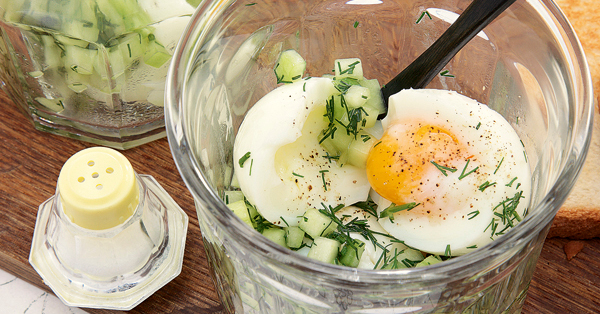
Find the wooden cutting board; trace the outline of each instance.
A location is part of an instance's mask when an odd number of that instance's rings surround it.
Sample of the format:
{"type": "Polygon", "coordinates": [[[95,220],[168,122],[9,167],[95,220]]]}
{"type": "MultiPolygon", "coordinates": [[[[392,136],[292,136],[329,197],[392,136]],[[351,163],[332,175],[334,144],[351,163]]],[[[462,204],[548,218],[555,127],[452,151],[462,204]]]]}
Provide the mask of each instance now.
{"type": "MultiPolygon", "coordinates": [[[[30,122],[4,94],[0,93],[0,268],[50,292],[28,262],[29,253],[38,206],[54,194],[58,174],[64,162],[73,154],[80,150],[94,145],[34,130],[30,122]]],[[[197,217],[192,198],[180,177],[171,155],[166,138],[124,152],[137,172],[154,176],[157,180],[186,212],[190,218],[182,272],[179,276],[134,309],[129,313],[224,313],[209,273],[209,267],[202,243],[197,217]]],[[[569,240],[551,239],[546,241],[535,271],[523,313],[600,313],[600,239],[586,240],[580,253],[568,262],[562,247],[569,240]]],[[[117,313],[114,311],[88,309],[92,313],[117,313]]]]}

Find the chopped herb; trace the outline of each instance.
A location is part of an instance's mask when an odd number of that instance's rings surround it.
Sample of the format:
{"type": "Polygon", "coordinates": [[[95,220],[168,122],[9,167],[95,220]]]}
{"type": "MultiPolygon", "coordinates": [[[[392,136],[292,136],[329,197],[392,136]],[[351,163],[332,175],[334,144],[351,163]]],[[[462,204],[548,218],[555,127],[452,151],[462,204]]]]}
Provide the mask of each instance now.
{"type": "Polygon", "coordinates": [[[355,27],[353,28],[357,28],[359,24],[359,21],[355,21],[353,26],[355,27]]]}
{"type": "Polygon", "coordinates": [[[251,162],[249,172],[249,176],[251,176],[253,163],[253,159],[251,159],[251,162]]]}
{"type": "Polygon", "coordinates": [[[491,183],[488,181],[486,181],[486,182],[481,185],[480,185],[478,189],[483,192],[486,189],[491,186],[495,185],[497,183],[495,182],[491,183]]]}
{"type": "Polygon", "coordinates": [[[520,187],[521,183],[518,183],[516,187],[514,188],[518,189],[520,187]]]}
{"type": "Polygon", "coordinates": [[[301,75],[297,75],[297,76],[292,77],[292,81],[296,80],[301,78],[301,75]]]}
{"type": "Polygon", "coordinates": [[[465,177],[477,170],[479,168],[478,166],[466,173],[465,172],[470,161],[470,159],[467,159],[465,166],[462,171],[461,174],[458,179],[461,180],[465,177]]]}
{"type": "Polygon", "coordinates": [[[504,157],[503,157],[496,168],[493,174],[497,174],[496,173],[498,170],[504,159],[504,157]]]}
{"type": "Polygon", "coordinates": [[[504,186],[511,187],[514,182],[515,181],[516,181],[518,177],[514,177],[509,183],[504,186]]]}
{"type": "Polygon", "coordinates": [[[446,171],[449,171],[453,173],[457,171],[457,169],[455,168],[451,168],[443,166],[440,165],[433,161],[429,161],[445,176],[449,176],[448,175],[446,171]]]}
{"type": "Polygon", "coordinates": [[[369,98],[365,95],[360,96],[364,99],[368,99],[369,98]]]}
{"type": "Polygon", "coordinates": [[[332,156],[328,153],[330,152],[326,152],[326,155],[322,157],[328,159],[328,160],[330,163],[332,159],[335,160],[339,160],[340,156],[338,155],[332,156]]]}
{"type": "Polygon", "coordinates": [[[294,172],[292,172],[293,175],[299,177],[304,178],[304,176],[296,173],[294,172]]]}
{"type": "Polygon", "coordinates": [[[519,118],[517,115],[516,120],[516,124],[520,123],[519,122],[519,118]]]}
{"type": "Polygon", "coordinates": [[[304,83],[303,86],[303,92],[307,91],[306,90],[306,83],[304,83]]]}
{"type": "Polygon", "coordinates": [[[476,249],[477,247],[477,245],[473,245],[465,248],[469,249],[476,249]]]}
{"type": "Polygon", "coordinates": [[[289,227],[289,225],[285,219],[281,216],[280,217],[280,218],[286,225],[287,226],[289,227]]]}
{"type": "Polygon", "coordinates": [[[242,156],[239,160],[239,164],[242,169],[244,165],[244,164],[250,157],[251,153],[249,152],[248,152],[242,156]]]}
{"type": "Polygon", "coordinates": [[[382,143],[382,141],[380,141],[376,143],[373,147],[375,147],[382,143]]]}
{"type": "Polygon", "coordinates": [[[446,247],[445,252],[445,256],[452,256],[451,254],[451,250],[450,245],[449,243],[446,247]]]}
{"type": "Polygon", "coordinates": [[[480,130],[479,129],[481,125],[481,122],[479,122],[476,127],[476,130],[480,130]]]}
{"type": "Polygon", "coordinates": [[[450,74],[449,75],[449,70],[446,70],[442,72],[441,71],[440,76],[449,77],[455,77],[454,75],[450,74]]]}
{"type": "Polygon", "coordinates": [[[229,195],[225,195],[225,203],[228,204],[229,204],[229,195]]]}
{"type": "Polygon", "coordinates": [[[358,202],[352,205],[360,208],[374,217],[377,217],[377,204],[372,200],[370,196],[368,196],[367,200],[363,202],[358,202]]]}
{"type": "Polygon", "coordinates": [[[348,68],[344,70],[342,70],[340,62],[338,62],[338,67],[339,73],[340,75],[345,74],[353,74],[353,72],[356,66],[357,65],[361,62],[360,61],[356,61],[348,65],[348,68]]]}
{"type": "Polygon", "coordinates": [[[425,12],[422,12],[418,19],[417,18],[416,24],[419,24],[426,14],[428,16],[430,20],[432,19],[430,13],[429,15],[428,11],[423,11],[425,12]]]}
{"type": "Polygon", "coordinates": [[[132,55],[131,50],[130,44],[128,43],[127,45],[129,57],[131,58],[132,55]]]}
{"type": "Polygon", "coordinates": [[[364,143],[365,142],[366,142],[370,140],[372,138],[368,135],[363,134],[362,136],[361,134],[361,137],[364,143]]]}
{"type": "Polygon", "coordinates": [[[468,214],[468,220],[470,220],[474,218],[479,215],[480,211],[478,210],[471,212],[468,214]]]}
{"type": "Polygon", "coordinates": [[[320,170],[319,173],[321,173],[322,176],[323,186],[325,190],[326,191],[327,191],[327,187],[325,179],[325,173],[330,171],[328,170],[320,170]]]}
{"type": "Polygon", "coordinates": [[[523,151],[523,153],[526,163],[528,159],[527,158],[526,151],[523,151]]]}
{"type": "Polygon", "coordinates": [[[250,3],[248,4],[244,5],[246,6],[252,6],[257,4],[255,3],[250,3]]]}
{"type": "Polygon", "coordinates": [[[381,212],[379,218],[391,217],[390,218],[391,221],[392,220],[393,214],[397,213],[397,212],[405,210],[410,211],[421,203],[412,202],[410,203],[403,204],[401,205],[397,205],[393,203],[387,208],[381,212]]]}

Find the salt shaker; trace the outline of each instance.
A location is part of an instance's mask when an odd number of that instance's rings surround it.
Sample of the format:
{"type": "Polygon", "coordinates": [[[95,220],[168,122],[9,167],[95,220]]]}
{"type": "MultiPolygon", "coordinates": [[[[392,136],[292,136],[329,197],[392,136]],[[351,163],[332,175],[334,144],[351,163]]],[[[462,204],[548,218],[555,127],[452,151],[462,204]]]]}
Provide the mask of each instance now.
{"type": "Polygon", "coordinates": [[[137,174],[125,156],[113,149],[101,147],[94,147],[80,151],[67,160],[60,172],[55,195],[40,205],[36,222],[29,261],[45,282],[66,305],[72,306],[121,310],[130,310],[178,275],[181,271],[188,221],[188,217],[152,176],[137,174]]]}

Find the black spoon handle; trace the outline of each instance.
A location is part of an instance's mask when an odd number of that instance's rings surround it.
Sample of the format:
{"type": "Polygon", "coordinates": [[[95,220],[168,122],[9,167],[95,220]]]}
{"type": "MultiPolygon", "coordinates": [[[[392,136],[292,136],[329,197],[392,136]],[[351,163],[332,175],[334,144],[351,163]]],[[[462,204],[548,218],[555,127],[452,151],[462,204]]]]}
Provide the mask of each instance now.
{"type": "Polygon", "coordinates": [[[516,0],[474,0],[467,8],[447,30],[423,53],[405,69],[382,88],[383,98],[387,108],[388,97],[404,89],[411,88],[424,88],[446,65],[456,54],[468,42],[516,0]]]}

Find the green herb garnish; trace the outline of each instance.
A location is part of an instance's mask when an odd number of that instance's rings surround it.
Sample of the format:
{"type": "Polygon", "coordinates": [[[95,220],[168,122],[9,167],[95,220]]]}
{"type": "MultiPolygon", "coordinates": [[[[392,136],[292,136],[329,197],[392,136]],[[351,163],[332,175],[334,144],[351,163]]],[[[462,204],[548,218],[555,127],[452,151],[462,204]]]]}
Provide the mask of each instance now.
{"type": "Polygon", "coordinates": [[[483,192],[486,189],[491,186],[495,185],[497,183],[495,182],[491,183],[488,181],[486,181],[486,182],[480,185],[478,189],[483,192]]]}
{"type": "Polygon", "coordinates": [[[390,218],[391,221],[392,220],[393,214],[397,213],[397,212],[405,210],[410,211],[421,203],[412,202],[410,203],[403,204],[401,205],[397,205],[393,203],[387,208],[381,212],[379,218],[391,217],[390,218]]]}
{"type": "Polygon", "coordinates": [[[355,27],[353,28],[357,28],[359,24],[359,21],[355,21],[353,26],[355,27]]]}
{"type": "Polygon", "coordinates": [[[465,248],[469,249],[476,249],[477,247],[477,245],[473,245],[465,248]]]}
{"type": "Polygon", "coordinates": [[[457,169],[455,168],[451,168],[444,166],[442,166],[433,161],[429,161],[445,176],[449,176],[448,175],[446,171],[449,171],[453,173],[457,171],[457,169]]]}
{"type": "Polygon", "coordinates": [[[451,250],[450,245],[449,243],[446,247],[445,252],[445,256],[449,256],[448,257],[452,256],[451,254],[451,250]]]}
{"type": "Polygon", "coordinates": [[[248,152],[242,156],[239,160],[239,164],[242,169],[243,167],[245,162],[250,158],[251,154],[251,152],[248,152]]]}
{"type": "Polygon", "coordinates": [[[319,173],[321,173],[322,177],[323,186],[325,190],[326,191],[327,191],[327,187],[325,179],[325,173],[330,171],[328,170],[320,170],[319,173]]]}
{"type": "Polygon", "coordinates": [[[294,172],[292,172],[293,175],[301,178],[304,178],[304,176],[296,173],[294,172]]]}
{"type": "Polygon", "coordinates": [[[440,76],[447,77],[455,77],[454,75],[450,74],[449,75],[449,70],[446,70],[442,72],[441,71],[440,76]]]}
{"type": "Polygon", "coordinates": [[[481,125],[481,122],[479,122],[476,127],[476,130],[480,130],[479,129],[481,125]]]}
{"type": "Polygon", "coordinates": [[[468,214],[468,220],[470,220],[474,218],[478,215],[479,215],[480,211],[478,210],[471,212],[468,214]]]}
{"type": "Polygon", "coordinates": [[[511,187],[514,182],[515,181],[516,181],[518,177],[514,177],[508,184],[504,184],[506,185],[504,186],[511,187]]]}
{"type": "Polygon", "coordinates": [[[430,20],[432,19],[430,13],[429,15],[428,11],[423,11],[425,12],[422,12],[418,19],[417,18],[416,24],[419,24],[426,14],[428,16],[430,20]]]}
{"type": "Polygon", "coordinates": [[[458,179],[461,180],[465,177],[477,170],[479,168],[478,166],[466,173],[465,172],[470,161],[470,159],[467,159],[465,166],[462,171],[461,174],[458,179]]]}
{"type": "Polygon", "coordinates": [[[495,170],[493,174],[497,174],[496,173],[498,170],[504,159],[504,157],[503,157],[498,165],[495,170]]]}

